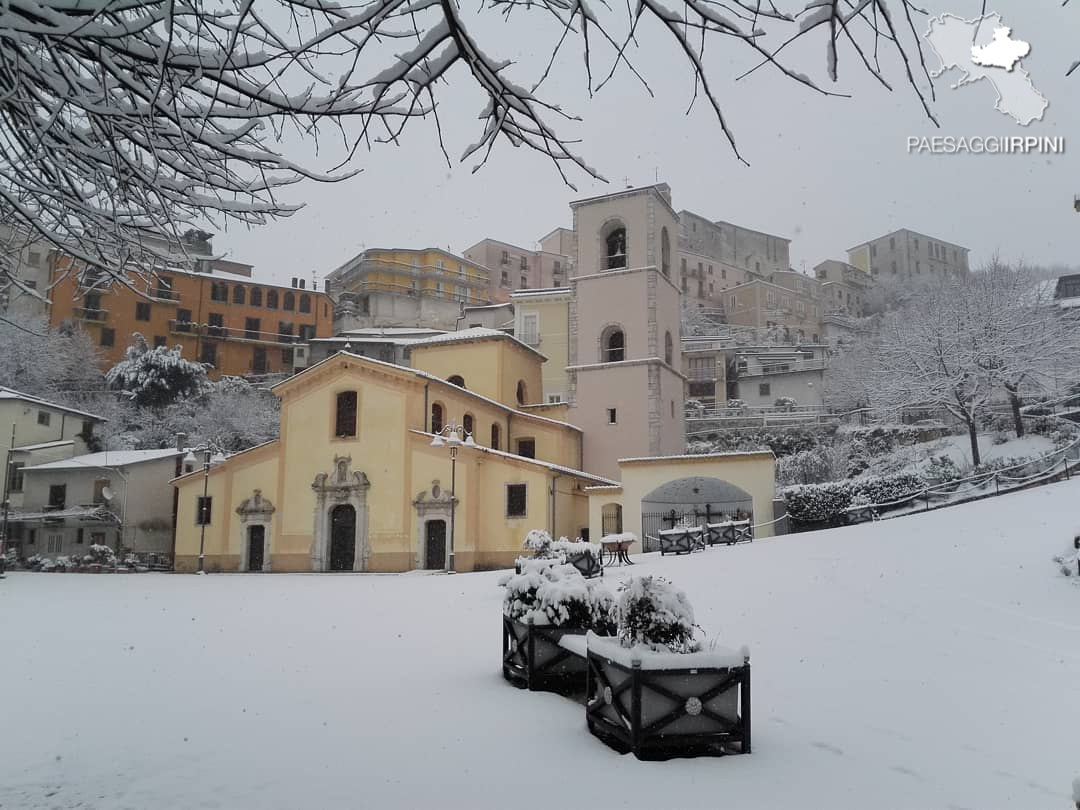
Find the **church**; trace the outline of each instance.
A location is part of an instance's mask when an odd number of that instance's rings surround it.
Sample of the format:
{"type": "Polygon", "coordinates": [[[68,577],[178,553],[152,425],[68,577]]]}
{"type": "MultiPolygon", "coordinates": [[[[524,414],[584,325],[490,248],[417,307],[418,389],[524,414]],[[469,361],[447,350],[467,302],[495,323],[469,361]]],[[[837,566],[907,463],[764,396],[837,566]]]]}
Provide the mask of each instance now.
{"type": "Polygon", "coordinates": [[[679,360],[680,290],[671,277],[671,240],[678,237],[678,221],[665,184],[572,202],[578,273],[569,280],[565,325],[569,344],[566,401],[549,403],[543,394],[546,357],[517,338],[495,329],[473,328],[419,340],[410,346],[407,367],[342,351],[273,387],[281,403],[280,438],[207,466],[189,469],[177,479],[176,571],[211,571],[346,571],[397,572],[418,569],[469,571],[512,566],[527,530],[543,527],[554,536],[594,538],[623,529],[640,534],[642,508],[709,497],[740,504],[764,526],[758,536],[770,534],[774,493],[771,453],[685,457],[684,386],[679,360]]]}

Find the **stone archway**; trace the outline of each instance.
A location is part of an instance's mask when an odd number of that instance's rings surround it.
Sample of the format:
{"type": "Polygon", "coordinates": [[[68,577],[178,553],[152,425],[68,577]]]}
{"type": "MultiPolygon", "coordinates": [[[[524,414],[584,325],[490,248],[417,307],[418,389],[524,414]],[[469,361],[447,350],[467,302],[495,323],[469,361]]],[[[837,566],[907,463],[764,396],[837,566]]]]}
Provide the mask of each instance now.
{"type": "Polygon", "coordinates": [[[648,538],[657,538],[659,530],[668,529],[680,523],[697,526],[707,523],[718,523],[731,520],[753,519],[753,498],[749,492],[726,480],[707,476],[691,476],[668,481],[645,495],[640,504],[643,545],[645,551],[655,550],[648,538]]]}
{"type": "Polygon", "coordinates": [[[360,572],[369,570],[370,546],[368,538],[368,515],[367,494],[370,484],[364,472],[351,470],[352,461],[351,456],[334,456],[333,472],[317,474],[312,485],[315,501],[313,539],[311,553],[311,570],[321,572],[330,571],[330,554],[333,530],[333,513],[336,506],[352,506],[355,518],[355,539],[352,570],[360,572]]]}
{"type": "MultiPolygon", "coordinates": [[[[432,487],[420,492],[414,500],[413,505],[417,513],[417,526],[415,568],[422,569],[429,566],[427,543],[429,538],[438,534],[430,530],[428,524],[433,521],[442,521],[447,528],[450,524],[451,510],[453,499],[450,494],[442,489],[439,480],[432,480],[432,487]]],[[[444,544],[446,548],[443,568],[448,566],[449,537],[447,536],[444,544]]]]}
{"type": "Polygon", "coordinates": [[[242,501],[235,511],[239,517],[243,531],[239,571],[259,570],[263,572],[271,572],[272,520],[276,508],[269,500],[262,497],[260,489],[255,489],[252,496],[242,501]],[[256,542],[261,534],[262,549],[258,549],[252,545],[254,537],[256,542]],[[252,568],[251,561],[261,559],[261,565],[252,568]]]}

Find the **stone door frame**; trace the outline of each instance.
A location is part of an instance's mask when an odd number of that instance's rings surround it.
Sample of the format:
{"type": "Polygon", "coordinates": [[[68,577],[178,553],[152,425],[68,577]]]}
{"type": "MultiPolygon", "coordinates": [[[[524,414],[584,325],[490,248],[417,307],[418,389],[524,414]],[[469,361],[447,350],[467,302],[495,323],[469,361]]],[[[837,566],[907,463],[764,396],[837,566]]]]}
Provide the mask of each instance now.
{"type": "Polygon", "coordinates": [[[356,521],[353,572],[364,572],[368,570],[371,553],[368,532],[369,515],[367,501],[367,492],[371,485],[365,474],[351,469],[352,461],[351,456],[335,456],[331,473],[318,473],[311,486],[315,494],[314,521],[311,552],[311,570],[317,572],[329,571],[329,557],[331,526],[331,512],[337,505],[351,505],[355,511],[356,521]]]}
{"type": "Polygon", "coordinates": [[[243,534],[241,549],[239,570],[246,573],[249,569],[250,553],[250,535],[249,528],[253,526],[262,526],[264,534],[263,543],[263,557],[262,572],[271,572],[271,556],[273,516],[277,508],[268,500],[262,497],[260,489],[254,489],[252,497],[243,500],[235,511],[240,518],[243,534]]]}
{"type": "Polygon", "coordinates": [[[445,520],[446,530],[444,569],[449,569],[449,553],[451,545],[450,529],[451,525],[451,507],[454,500],[449,493],[442,489],[439,480],[434,479],[431,488],[420,492],[414,500],[413,505],[417,513],[417,527],[415,565],[415,569],[425,569],[427,554],[427,523],[433,520],[445,520]]]}

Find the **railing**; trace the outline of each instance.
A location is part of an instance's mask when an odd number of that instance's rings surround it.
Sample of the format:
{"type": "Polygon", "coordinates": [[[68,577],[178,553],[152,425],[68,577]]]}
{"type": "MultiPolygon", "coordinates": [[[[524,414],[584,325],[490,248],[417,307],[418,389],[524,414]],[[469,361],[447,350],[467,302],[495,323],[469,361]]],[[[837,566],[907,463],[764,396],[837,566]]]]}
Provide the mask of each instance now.
{"type": "Polygon", "coordinates": [[[206,324],[201,324],[189,321],[169,320],[169,326],[170,332],[195,336],[200,336],[266,345],[290,344],[304,342],[316,336],[314,334],[309,337],[288,333],[270,332],[266,331],[206,324]]]}
{"type": "Polygon", "coordinates": [[[752,377],[769,375],[781,373],[792,373],[810,371],[822,371],[828,366],[824,360],[805,360],[799,361],[764,363],[759,362],[738,367],[738,373],[740,377],[752,377]]]}
{"type": "Polygon", "coordinates": [[[75,308],[76,314],[81,320],[99,322],[105,322],[108,318],[108,310],[97,308],[99,309],[83,308],[75,308]]]}

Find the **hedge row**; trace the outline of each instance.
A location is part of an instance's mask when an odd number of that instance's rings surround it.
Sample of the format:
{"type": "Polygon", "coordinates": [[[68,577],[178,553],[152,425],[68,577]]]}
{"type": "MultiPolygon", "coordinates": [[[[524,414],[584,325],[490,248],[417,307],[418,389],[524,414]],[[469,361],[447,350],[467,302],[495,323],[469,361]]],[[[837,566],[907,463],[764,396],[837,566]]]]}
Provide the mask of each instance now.
{"type": "Polygon", "coordinates": [[[887,476],[876,476],[818,484],[793,486],[780,491],[789,516],[796,521],[804,523],[816,523],[834,520],[852,506],[890,503],[924,490],[925,484],[919,476],[909,472],[887,476]]]}

